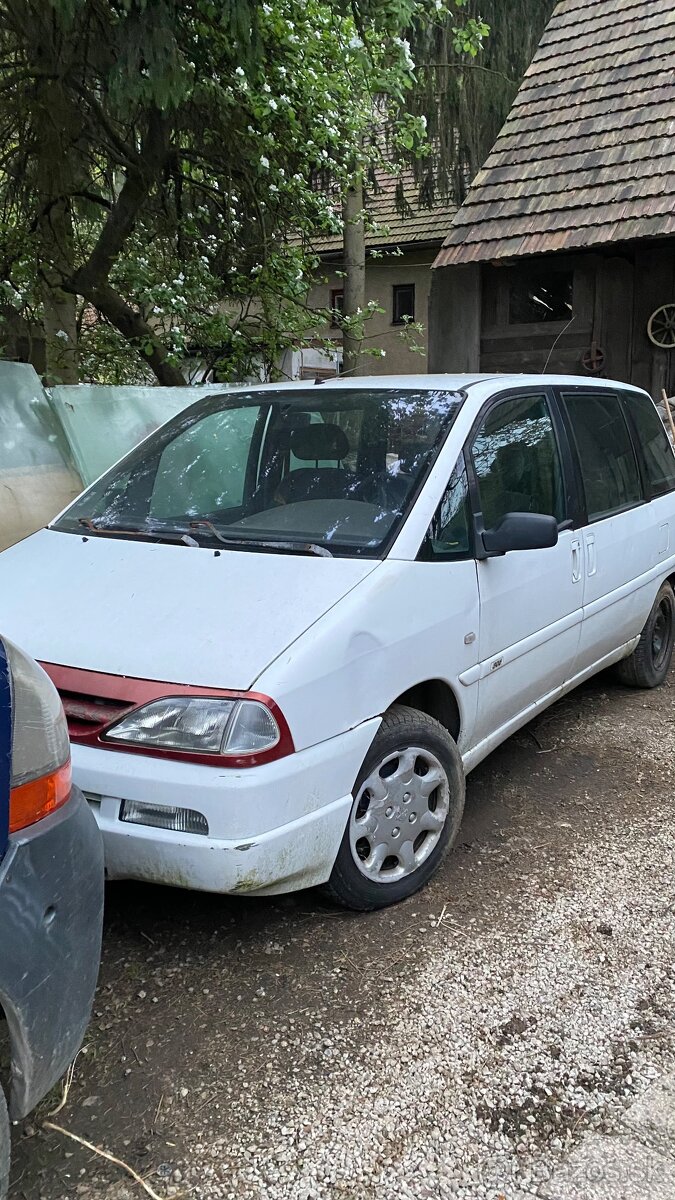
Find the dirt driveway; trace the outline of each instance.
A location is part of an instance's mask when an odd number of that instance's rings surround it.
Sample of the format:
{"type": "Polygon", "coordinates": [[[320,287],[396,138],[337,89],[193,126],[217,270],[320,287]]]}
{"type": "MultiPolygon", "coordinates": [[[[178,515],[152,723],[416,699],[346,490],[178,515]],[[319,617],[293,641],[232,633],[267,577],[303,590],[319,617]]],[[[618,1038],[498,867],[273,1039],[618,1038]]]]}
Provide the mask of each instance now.
{"type": "MultiPolygon", "coordinates": [[[[292,1200],[511,1197],[534,1194],[554,1163],[588,1126],[611,1130],[619,1111],[675,1057],[674,677],[657,693],[628,692],[604,677],[553,707],[470,776],[467,811],[459,843],[430,888],[394,910],[366,917],[334,912],[312,894],[267,901],[224,899],[126,884],[110,886],[102,974],[93,1023],[65,1105],[53,1121],[133,1165],[160,1196],[179,1194],[197,1200],[292,1200]]],[[[13,1200],[121,1200],[146,1194],[119,1170],[60,1134],[40,1128],[55,1096],[17,1138],[13,1200]]]]}

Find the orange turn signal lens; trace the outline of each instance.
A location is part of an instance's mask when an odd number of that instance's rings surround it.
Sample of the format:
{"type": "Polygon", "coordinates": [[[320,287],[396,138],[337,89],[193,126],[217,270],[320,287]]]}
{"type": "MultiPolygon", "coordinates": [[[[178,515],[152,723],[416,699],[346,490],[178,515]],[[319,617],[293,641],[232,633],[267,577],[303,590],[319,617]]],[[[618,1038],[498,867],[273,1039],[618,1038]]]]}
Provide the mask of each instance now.
{"type": "Polygon", "coordinates": [[[54,771],[10,790],[9,832],[13,833],[37,822],[60,808],[69,798],[72,786],[71,760],[54,771]]]}

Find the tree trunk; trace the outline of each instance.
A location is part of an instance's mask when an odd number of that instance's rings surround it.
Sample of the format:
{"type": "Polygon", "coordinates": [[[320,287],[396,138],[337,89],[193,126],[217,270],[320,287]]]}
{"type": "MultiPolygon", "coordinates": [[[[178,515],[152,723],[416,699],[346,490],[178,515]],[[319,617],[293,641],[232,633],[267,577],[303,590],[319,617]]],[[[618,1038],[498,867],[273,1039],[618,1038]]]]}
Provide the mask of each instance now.
{"type": "Polygon", "coordinates": [[[108,215],[87,261],[77,270],[62,281],[62,288],[74,297],[81,296],[98,310],[131,344],[154,373],[159,384],[165,386],[187,386],[187,381],[178,367],[168,361],[168,351],[141,313],[116,292],[109,281],[111,271],[135,226],[143,206],[165,167],[170,150],[169,138],[170,126],[168,117],[155,108],[149,114],[147,130],[135,163],[127,167],[125,181],[108,215]]]}
{"type": "Polygon", "coordinates": [[[366,305],[365,272],[365,233],[363,175],[359,172],[354,178],[345,195],[343,203],[344,272],[343,305],[343,317],[348,320],[343,332],[343,372],[353,375],[365,374],[367,356],[363,355],[364,317],[366,305]]]}
{"type": "Polygon", "coordinates": [[[107,282],[88,285],[85,272],[78,274],[66,285],[89,302],[129,341],[154,373],[159,384],[165,386],[187,386],[187,381],[179,368],[168,361],[168,352],[140,312],[130,306],[107,282]]]}
{"type": "Polygon", "coordinates": [[[81,117],[66,95],[59,76],[58,49],[46,35],[38,50],[39,82],[36,93],[36,140],[35,185],[39,203],[37,226],[37,248],[46,360],[45,380],[48,385],[60,383],[79,383],[76,297],[62,290],[62,281],[72,273],[74,266],[74,240],[71,207],[77,169],[77,145],[81,130],[81,117]]]}
{"type": "Polygon", "coordinates": [[[64,273],[69,273],[72,268],[72,229],[66,203],[60,202],[52,207],[48,215],[42,219],[40,242],[45,249],[49,245],[52,261],[58,261],[59,267],[43,265],[41,289],[43,308],[43,328],[45,340],[45,381],[48,387],[55,384],[75,384],[79,383],[78,340],[76,297],[65,292],[59,285],[64,273]]]}
{"type": "Polygon", "coordinates": [[[75,297],[69,296],[57,288],[53,288],[45,284],[42,289],[43,303],[43,328],[45,340],[45,386],[59,384],[77,384],[79,379],[78,335],[75,297]]]}

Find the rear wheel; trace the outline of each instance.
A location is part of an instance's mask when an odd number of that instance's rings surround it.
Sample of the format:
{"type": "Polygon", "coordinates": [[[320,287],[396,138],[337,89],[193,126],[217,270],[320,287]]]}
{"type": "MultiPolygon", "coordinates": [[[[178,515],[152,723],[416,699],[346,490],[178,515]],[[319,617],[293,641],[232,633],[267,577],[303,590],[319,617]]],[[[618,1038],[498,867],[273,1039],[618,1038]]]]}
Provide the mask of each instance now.
{"type": "Polygon", "coordinates": [[[10,1156],[10,1129],[5,1097],[0,1086],[0,1200],[5,1200],[8,1191],[10,1156]]]}
{"type": "Polygon", "coordinates": [[[675,634],[675,596],[670,583],[665,582],[660,589],[653,608],[642,632],[639,643],[631,655],[617,665],[616,670],[619,679],[628,686],[647,689],[656,687],[663,683],[670,669],[672,659],[675,634]]]}
{"type": "Polygon", "coordinates": [[[396,705],[387,712],[357,779],[349,822],[326,890],[334,900],[346,907],[362,911],[388,906],[413,894],[429,880],[457,835],[463,813],[465,789],[462,761],[455,743],[441,724],[415,709],[396,705]]]}

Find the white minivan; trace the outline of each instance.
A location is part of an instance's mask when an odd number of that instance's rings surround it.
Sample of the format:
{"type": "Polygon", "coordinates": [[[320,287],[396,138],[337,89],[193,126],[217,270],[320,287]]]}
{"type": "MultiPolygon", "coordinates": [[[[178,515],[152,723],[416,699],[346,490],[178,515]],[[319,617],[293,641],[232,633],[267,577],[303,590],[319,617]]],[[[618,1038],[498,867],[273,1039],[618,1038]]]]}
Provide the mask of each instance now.
{"type": "Polygon", "coordinates": [[[210,394],[160,428],[83,494],[48,527],[0,555],[0,627],[40,660],[61,694],[69,722],[75,779],[88,798],[104,835],[108,877],[146,880],[217,892],[273,894],[321,884],[345,906],[365,910],[402,900],[427,881],[456,837],[462,817],[465,775],[505,738],[578,683],[612,663],[630,686],[656,687],[669,672],[674,638],[675,456],[650,396],[612,381],[548,376],[421,376],[262,386],[210,394]]]}

